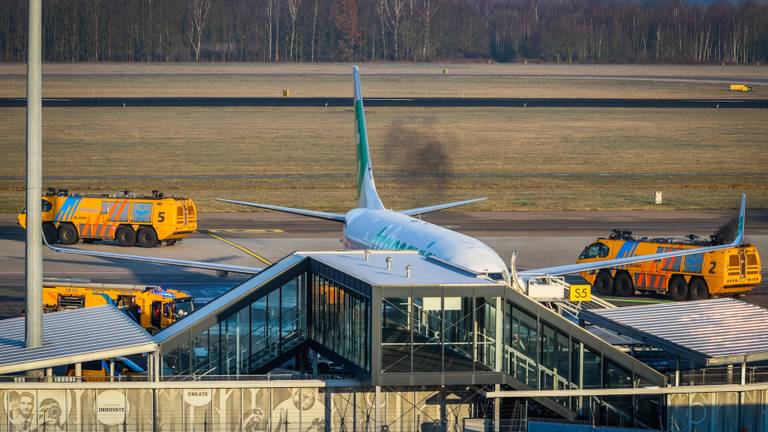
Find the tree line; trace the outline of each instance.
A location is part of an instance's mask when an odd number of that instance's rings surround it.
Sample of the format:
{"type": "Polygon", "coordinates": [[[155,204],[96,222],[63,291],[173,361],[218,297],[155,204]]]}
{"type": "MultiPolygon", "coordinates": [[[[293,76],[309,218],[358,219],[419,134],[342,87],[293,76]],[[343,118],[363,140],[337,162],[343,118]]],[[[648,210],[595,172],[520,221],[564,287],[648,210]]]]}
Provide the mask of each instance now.
{"type": "MultiPolygon", "coordinates": [[[[584,62],[693,63],[755,63],[768,59],[768,5],[750,2],[697,4],[676,0],[124,0],[43,0],[44,60],[51,62],[286,62],[492,60],[502,62],[527,60],[566,63],[584,62]]],[[[6,62],[25,61],[26,49],[27,0],[1,0],[0,5],[0,59],[6,62]]]]}

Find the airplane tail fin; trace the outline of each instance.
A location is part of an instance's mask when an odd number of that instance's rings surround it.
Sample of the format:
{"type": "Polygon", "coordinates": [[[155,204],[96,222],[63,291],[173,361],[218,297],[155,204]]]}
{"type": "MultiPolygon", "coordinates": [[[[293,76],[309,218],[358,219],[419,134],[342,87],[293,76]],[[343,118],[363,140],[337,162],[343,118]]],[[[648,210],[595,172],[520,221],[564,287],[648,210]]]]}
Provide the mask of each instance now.
{"type": "Polygon", "coordinates": [[[380,209],[384,207],[377,193],[374,182],[368,140],[363,103],[359,71],[357,66],[353,66],[354,88],[354,106],[356,127],[357,145],[357,175],[356,179],[358,206],[362,208],[380,209]]]}

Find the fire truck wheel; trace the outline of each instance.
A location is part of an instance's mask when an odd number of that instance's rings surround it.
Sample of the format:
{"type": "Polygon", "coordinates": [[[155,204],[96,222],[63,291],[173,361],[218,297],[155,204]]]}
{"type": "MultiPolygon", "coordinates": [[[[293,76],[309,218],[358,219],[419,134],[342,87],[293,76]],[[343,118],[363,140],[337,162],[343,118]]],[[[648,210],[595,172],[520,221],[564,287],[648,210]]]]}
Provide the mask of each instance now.
{"type": "Polygon", "coordinates": [[[152,227],[141,227],[138,232],[138,245],[145,248],[156,247],[158,243],[157,235],[155,231],[152,227]]]}
{"type": "Polygon", "coordinates": [[[634,287],[632,279],[627,272],[621,272],[616,275],[614,282],[614,289],[617,295],[622,296],[630,296],[634,294],[634,287]]]}
{"type": "Polygon", "coordinates": [[[42,228],[42,232],[45,239],[49,244],[55,244],[58,240],[58,232],[55,227],[52,223],[43,223],[42,228]]]}
{"type": "Polygon", "coordinates": [[[130,247],[136,245],[136,233],[132,227],[126,225],[122,225],[117,228],[115,235],[115,239],[118,245],[125,247],[130,247]]]}
{"type": "Polygon", "coordinates": [[[59,242],[64,245],[71,245],[77,243],[79,239],[78,233],[76,229],[72,224],[68,223],[62,223],[59,228],[58,232],[59,242]]]}
{"type": "Polygon", "coordinates": [[[689,291],[688,285],[682,277],[674,277],[669,283],[669,293],[673,300],[680,301],[687,300],[689,291]]]}
{"type": "Polygon", "coordinates": [[[710,298],[707,284],[705,280],[700,278],[694,278],[690,284],[690,296],[691,300],[701,300],[710,298]]]}
{"type": "Polygon", "coordinates": [[[608,272],[602,271],[596,276],[594,283],[594,287],[597,292],[602,295],[612,295],[614,291],[614,284],[613,279],[608,272]]]}

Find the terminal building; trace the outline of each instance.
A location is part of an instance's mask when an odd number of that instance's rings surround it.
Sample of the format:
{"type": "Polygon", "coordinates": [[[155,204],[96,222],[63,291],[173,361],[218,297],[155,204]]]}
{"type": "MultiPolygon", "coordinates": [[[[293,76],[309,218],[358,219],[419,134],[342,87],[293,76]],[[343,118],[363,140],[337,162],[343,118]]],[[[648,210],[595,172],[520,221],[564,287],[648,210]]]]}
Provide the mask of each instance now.
{"type": "Polygon", "coordinates": [[[46,314],[44,321],[44,347],[25,350],[23,318],[0,321],[0,430],[243,431],[449,431],[551,430],[533,419],[545,418],[575,430],[594,426],[658,430],[768,431],[768,385],[759,373],[768,356],[767,311],[732,299],[665,305],[609,309],[554,309],[503,283],[486,279],[411,251],[294,252],[152,337],[112,306],[46,314]],[[694,318],[721,311],[722,327],[703,330],[694,318]],[[97,382],[84,371],[96,361],[107,375],[97,382]],[[146,373],[129,373],[132,364],[146,373]]]}

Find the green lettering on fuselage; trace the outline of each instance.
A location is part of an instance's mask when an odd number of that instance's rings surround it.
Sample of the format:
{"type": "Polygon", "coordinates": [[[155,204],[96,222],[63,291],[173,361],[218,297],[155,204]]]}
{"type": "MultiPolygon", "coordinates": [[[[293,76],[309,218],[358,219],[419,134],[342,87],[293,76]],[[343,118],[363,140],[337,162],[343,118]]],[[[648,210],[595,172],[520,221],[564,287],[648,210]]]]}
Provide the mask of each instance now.
{"type": "MultiPolygon", "coordinates": [[[[372,242],[373,247],[377,249],[392,250],[413,250],[424,256],[428,257],[433,255],[433,253],[418,248],[403,241],[394,238],[386,234],[386,230],[390,227],[385,227],[377,233],[372,242]]],[[[431,247],[435,242],[434,241],[430,243],[431,247]]]]}

